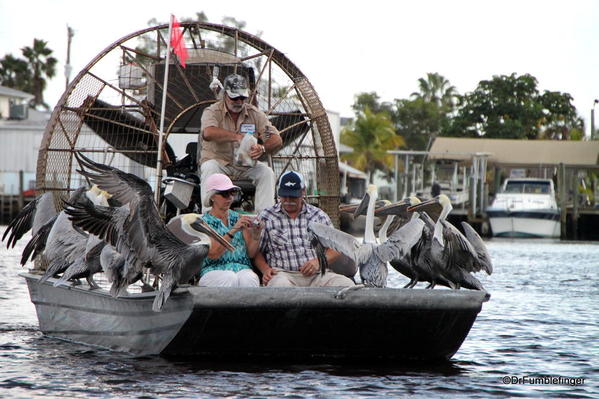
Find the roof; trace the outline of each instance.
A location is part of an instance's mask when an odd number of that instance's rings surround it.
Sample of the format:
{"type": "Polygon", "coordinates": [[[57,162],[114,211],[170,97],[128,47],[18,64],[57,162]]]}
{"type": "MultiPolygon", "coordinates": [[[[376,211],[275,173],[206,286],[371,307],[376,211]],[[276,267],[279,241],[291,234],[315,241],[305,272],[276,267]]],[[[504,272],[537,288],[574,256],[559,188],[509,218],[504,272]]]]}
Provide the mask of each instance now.
{"type": "Polygon", "coordinates": [[[477,152],[481,155],[488,154],[488,163],[517,166],[538,165],[557,165],[561,163],[568,165],[599,165],[599,141],[574,141],[540,140],[490,139],[474,138],[459,138],[437,137],[430,149],[429,159],[462,160],[470,161],[477,152]]]}
{"type": "Polygon", "coordinates": [[[343,162],[339,162],[339,172],[342,173],[346,173],[347,171],[347,176],[352,178],[367,179],[367,175],[364,172],[352,167],[347,164],[343,162]]]}
{"type": "Polygon", "coordinates": [[[34,98],[34,95],[18,90],[11,88],[3,86],[0,86],[0,95],[3,96],[15,98],[20,98],[29,100],[30,99],[34,98]]]}

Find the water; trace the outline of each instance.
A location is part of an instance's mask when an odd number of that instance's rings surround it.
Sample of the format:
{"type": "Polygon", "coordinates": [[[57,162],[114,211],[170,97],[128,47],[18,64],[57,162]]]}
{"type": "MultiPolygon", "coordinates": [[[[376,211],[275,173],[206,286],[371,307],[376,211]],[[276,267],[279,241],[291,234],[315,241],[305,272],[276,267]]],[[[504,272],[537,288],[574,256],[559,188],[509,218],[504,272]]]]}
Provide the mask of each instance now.
{"type": "MultiPolygon", "coordinates": [[[[599,245],[595,243],[519,240],[492,240],[487,243],[496,268],[492,276],[478,275],[492,295],[491,300],[485,304],[464,344],[450,362],[438,365],[381,365],[299,364],[209,363],[170,360],[159,357],[133,358],[125,355],[46,338],[38,331],[35,310],[29,299],[25,283],[17,274],[22,270],[18,264],[20,253],[28,238],[24,237],[14,250],[0,249],[0,397],[7,398],[222,398],[358,398],[399,397],[529,397],[590,398],[599,396],[599,330],[597,305],[599,301],[599,245]],[[562,376],[562,384],[503,384],[504,376],[525,377],[562,376]],[[566,385],[574,377],[585,378],[581,385],[566,385]]],[[[393,271],[390,275],[390,287],[401,287],[407,280],[393,271]]],[[[389,346],[410,344],[390,341],[389,346]]]]}

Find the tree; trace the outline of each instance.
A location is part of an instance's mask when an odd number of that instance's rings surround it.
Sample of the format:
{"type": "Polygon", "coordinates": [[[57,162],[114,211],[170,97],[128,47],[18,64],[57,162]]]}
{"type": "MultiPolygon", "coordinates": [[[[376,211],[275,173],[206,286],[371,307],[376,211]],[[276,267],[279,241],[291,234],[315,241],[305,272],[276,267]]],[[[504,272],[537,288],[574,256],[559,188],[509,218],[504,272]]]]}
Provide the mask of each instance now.
{"type": "Polygon", "coordinates": [[[50,107],[43,101],[43,93],[46,87],[47,83],[46,79],[54,77],[56,70],[57,59],[51,56],[53,51],[47,47],[47,42],[40,39],[34,39],[32,48],[27,46],[21,49],[23,55],[27,61],[29,70],[31,74],[30,78],[26,85],[26,91],[34,95],[33,106],[43,105],[47,110],[50,107]]]}
{"type": "Polygon", "coordinates": [[[571,103],[572,98],[568,93],[546,92],[542,95],[537,91],[537,79],[527,73],[519,77],[515,74],[508,75],[494,76],[492,80],[481,81],[473,92],[465,95],[460,98],[461,105],[455,117],[451,119],[451,124],[444,130],[443,135],[450,136],[457,136],[516,139],[557,138],[567,139],[570,135],[570,131],[576,133],[576,129],[581,129],[581,120],[576,115],[576,110],[571,103]]]}
{"type": "Polygon", "coordinates": [[[41,105],[49,109],[47,104],[44,103],[43,94],[47,84],[47,79],[54,77],[56,70],[57,59],[51,56],[53,51],[47,47],[47,42],[40,39],[34,39],[32,47],[26,46],[21,49],[24,59],[18,58],[8,54],[0,60],[0,84],[9,87],[27,92],[33,94],[34,98],[31,102],[30,106],[36,106],[41,105]]]}
{"type": "Polygon", "coordinates": [[[425,101],[434,103],[438,106],[439,110],[449,113],[453,110],[457,93],[455,87],[451,85],[447,79],[438,73],[427,73],[426,79],[422,78],[418,79],[419,91],[411,94],[411,96],[425,101]]]}
{"type": "Polygon", "coordinates": [[[396,133],[404,137],[407,147],[412,150],[427,150],[435,137],[441,131],[443,126],[448,123],[447,118],[435,102],[427,101],[423,98],[417,98],[413,100],[401,99],[395,99],[396,109],[393,119],[396,127],[396,133]]]}
{"type": "Polygon", "coordinates": [[[358,169],[363,170],[368,174],[370,183],[373,183],[374,172],[378,170],[385,172],[389,172],[393,166],[393,155],[387,153],[388,150],[393,150],[405,145],[403,138],[397,135],[392,122],[387,114],[383,112],[374,113],[367,106],[363,111],[358,113],[355,121],[350,128],[345,128],[341,134],[341,142],[354,150],[351,154],[342,154],[342,159],[347,161],[354,167],[358,169]]]}
{"type": "Polygon", "coordinates": [[[25,90],[27,83],[30,79],[31,75],[26,61],[8,54],[4,58],[0,59],[0,84],[4,86],[21,90],[25,90]]]}
{"type": "Polygon", "coordinates": [[[428,150],[435,137],[448,125],[450,116],[454,111],[457,95],[456,89],[448,80],[438,73],[427,73],[426,77],[418,80],[419,91],[411,94],[412,100],[400,99],[395,99],[395,113],[393,118],[396,128],[396,132],[405,138],[408,148],[415,150],[428,150]]]}
{"type": "Polygon", "coordinates": [[[364,92],[357,94],[354,98],[354,103],[352,107],[356,115],[365,111],[367,107],[371,112],[376,113],[385,112],[388,116],[392,117],[394,113],[393,107],[391,103],[385,102],[380,103],[378,94],[375,92],[364,92]]]}

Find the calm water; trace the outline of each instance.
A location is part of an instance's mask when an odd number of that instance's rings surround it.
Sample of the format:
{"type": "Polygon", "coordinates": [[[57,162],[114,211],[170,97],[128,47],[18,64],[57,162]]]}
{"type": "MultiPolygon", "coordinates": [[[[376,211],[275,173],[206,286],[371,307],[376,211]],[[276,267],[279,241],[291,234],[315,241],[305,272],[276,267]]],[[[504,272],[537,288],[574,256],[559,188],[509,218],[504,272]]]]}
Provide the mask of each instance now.
{"type": "MultiPolygon", "coordinates": [[[[17,263],[27,237],[13,250],[0,249],[0,398],[190,398],[194,397],[209,398],[354,398],[401,397],[577,397],[596,398],[599,394],[599,244],[579,242],[496,240],[487,242],[496,269],[492,276],[479,276],[492,295],[491,300],[485,304],[464,344],[450,362],[435,366],[272,364],[209,364],[198,362],[178,362],[157,357],[137,358],[46,338],[38,331],[34,307],[30,302],[25,283],[17,274],[22,270],[17,263]],[[582,385],[518,384],[503,384],[504,376],[584,378],[582,385]]],[[[390,286],[399,287],[406,283],[405,278],[391,271],[390,286]]],[[[408,343],[390,341],[389,346],[408,343]]]]}

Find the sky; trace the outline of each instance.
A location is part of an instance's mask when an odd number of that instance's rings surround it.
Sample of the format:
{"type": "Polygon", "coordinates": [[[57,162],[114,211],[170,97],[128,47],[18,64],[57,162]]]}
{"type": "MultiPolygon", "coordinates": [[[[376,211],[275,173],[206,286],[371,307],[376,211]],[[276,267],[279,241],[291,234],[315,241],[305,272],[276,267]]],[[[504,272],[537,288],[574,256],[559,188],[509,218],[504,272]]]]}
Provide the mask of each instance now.
{"type": "Polygon", "coordinates": [[[96,2],[61,0],[0,0],[0,58],[9,53],[19,57],[21,47],[31,46],[34,38],[45,39],[59,61],[56,77],[51,80],[45,93],[45,101],[53,107],[65,89],[64,67],[67,49],[67,24],[76,31],[71,46],[72,78],[106,47],[124,36],[147,27],[151,18],[166,22],[172,13],[180,19],[193,16],[203,10],[211,23],[220,23],[225,15],[247,22],[245,30],[253,34],[262,32],[261,39],[283,52],[311,81],[326,108],[348,118],[354,115],[351,108],[355,94],[375,91],[384,102],[407,97],[418,89],[417,80],[430,72],[440,73],[462,94],[473,91],[481,80],[491,79],[494,75],[531,74],[538,79],[538,89],[569,93],[589,133],[590,115],[594,100],[599,98],[599,1],[588,0],[558,1],[509,0],[467,1],[401,1],[397,0],[341,1],[308,0],[296,1],[163,1],[107,0],[96,2]]]}

